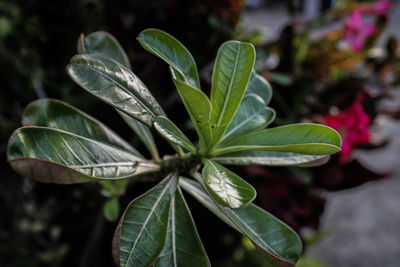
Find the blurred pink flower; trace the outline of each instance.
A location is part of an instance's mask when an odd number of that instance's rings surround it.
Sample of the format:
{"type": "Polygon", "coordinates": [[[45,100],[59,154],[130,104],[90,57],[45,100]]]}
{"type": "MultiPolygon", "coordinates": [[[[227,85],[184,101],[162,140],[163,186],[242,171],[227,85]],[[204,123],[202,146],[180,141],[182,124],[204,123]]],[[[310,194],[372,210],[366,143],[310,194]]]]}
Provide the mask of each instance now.
{"type": "Polygon", "coordinates": [[[353,50],[358,51],[362,50],[364,46],[366,39],[374,34],[375,30],[375,26],[370,23],[364,23],[362,16],[362,11],[356,8],[352,13],[348,19],[345,24],[345,31],[343,36],[343,40],[348,41],[350,44],[353,50]]]}
{"type": "Polygon", "coordinates": [[[362,106],[362,98],[360,95],[356,100],[349,108],[336,115],[328,115],[323,118],[326,124],[339,132],[342,138],[342,149],[340,153],[340,161],[343,163],[347,161],[351,155],[353,151],[355,146],[360,145],[367,144],[370,142],[370,138],[369,125],[372,119],[365,112],[362,106]]]}
{"type": "Polygon", "coordinates": [[[390,8],[392,5],[392,1],[385,0],[381,0],[372,5],[361,9],[362,12],[365,13],[372,14],[378,16],[387,16],[390,8]]]}

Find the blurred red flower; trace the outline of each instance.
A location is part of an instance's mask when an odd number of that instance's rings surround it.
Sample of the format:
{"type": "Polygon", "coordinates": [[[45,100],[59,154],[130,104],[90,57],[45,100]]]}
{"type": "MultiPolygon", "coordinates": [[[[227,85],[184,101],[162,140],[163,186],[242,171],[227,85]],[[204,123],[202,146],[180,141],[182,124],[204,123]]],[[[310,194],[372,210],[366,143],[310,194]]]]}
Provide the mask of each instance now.
{"type": "Polygon", "coordinates": [[[355,147],[358,145],[368,144],[370,141],[370,137],[369,126],[371,119],[369,115],[365,113],[362,104],[363,97],[359,96],[353,104],[347,109],[335,115],[328,115],[323,118],[326,124],[339,132],[343,140],[342,145],[342,149],[340,153],[340,160],[343,164],[348,161],[355,147]]]}

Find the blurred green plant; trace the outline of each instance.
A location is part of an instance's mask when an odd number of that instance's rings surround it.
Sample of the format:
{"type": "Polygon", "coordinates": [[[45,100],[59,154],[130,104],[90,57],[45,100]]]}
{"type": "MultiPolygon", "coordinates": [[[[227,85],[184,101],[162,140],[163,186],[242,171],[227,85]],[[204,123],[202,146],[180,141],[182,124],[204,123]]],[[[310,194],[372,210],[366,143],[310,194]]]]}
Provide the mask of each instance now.
{"type": "Polygon", "coordinates": [[[304,123],[264,129],[275,118],[275,112],[267,106],[272,93],[269,84],[253,70],[255,55],[254,47],[249,43],[228,40],[219,48],[212,76],[211,99],[201,91],[199,78],[195,61],[187,49],[171,35],[156,29],[148,29],[139,34],[138,41],[147,50],[165,61],[169,66],[172,78],[200,139],[196,147],[168,117],[147,88],[131,70],[127,56],[115,38],[107,33],[99,32],[80,37],[78,44],[79,55],[74,56],[67,68],[68,75],[79,85],[105,102],[113,106],[144,143],[152,156],[152,160],[145,159],[140,153],[101,122],[60,100],[42,99],[28,105],[23,115],[23,127],[16,130],[10,138],[8,148],[8,161],[14,170],[24,176],[40,182],[66,184],[99,181],[103,189],[103,194],[111,198],[104,206],[105,216],[110,220],[116,220],[119,212],[118,198],[124,193],[128,178],[135,180],[155,179],[160,181],[154,187],[131,202],[123,213],[114,236],[113,245],[113,257],[120,266],[146,266],[153,262],[157,266],[184,266],[188,265],[205,266],[211,265],[200,240],[181,190],[186,191],[226,223],[251,240],[265,255],[265,261],[275,266],[293,266],[300,256],[302,245],[296,233],[279,220],[252,203],[256,193],[253,187],[240,177],[220,164],[243,165],[247,164],[310,166],[319,165],[326,162],[327,156],[340,151],[341,139],[337,132],[323,125],[304,123]],[[159,157],[151,129],[163,137],[178,154],[159,157]],[[194,179],[185,178],[186,174],[194,179]]]}

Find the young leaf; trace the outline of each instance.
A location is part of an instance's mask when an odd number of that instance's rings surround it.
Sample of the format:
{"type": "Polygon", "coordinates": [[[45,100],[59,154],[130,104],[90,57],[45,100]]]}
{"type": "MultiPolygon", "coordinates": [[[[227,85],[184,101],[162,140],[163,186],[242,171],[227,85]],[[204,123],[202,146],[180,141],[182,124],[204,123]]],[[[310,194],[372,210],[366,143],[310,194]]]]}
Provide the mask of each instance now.
{"type": "Polygon", "coordinates": [[[160,58],[168,64],[182,76],[186,82],[196,88],[200,88],[200,85],[198,73],[195,61],[189,51],[176,39],[172,36],[165,32],[157,29],[146,29],[140,33],[137,39],[143,48],[160,58]]]}
{"type": "Polygon", "coordinates": [[[272,97],[272,90],[271,86],[262,76],[258,74],[253,70],[250,79],[249,83],[245,92],[245,95],[253,94],[257,95],[261,97],[267,106],[270,102],[272,97]]]}
{"type": "Polygon", "coordinates": [[[130,69],[131,68],[129,60],[124,50],[120,44],[115,37],[108,33],[103,31],[98,31],[90,34],[85,37],[82,33],[79,39],[77,49],[79,54],[98,54],[112,59],[130,69]]]}
{"type": "Polygon", "coordinates": [[[104,143],[115,146],[130,152],[143,159],[144,157],[130,145],[105,125],[89,115],[62,101],[51,99],[40,99],[29,104],[26,108],[23,115],[22,122],[24,125],[28,126],[32,125],[59,129],[65,131],[104,143]]]}
{"type": "Polygon", "coordinates": [[[118,112],[123,119],[128,125],[136,134],[146,147],[147,149],[155,160],[159,160],[159,154],[152,134],[149,127],[146,125],[135,119],[130,117],[124,113],[118,110],[118,112]]]}
{"type": "Polygon", "coordinates": [[[120,212],[120,207],[118,197],[114,197],[112,198],[107,200],[104,205],[103,208],[103,212],[105,217],[108,221],[113,222],[117,220],[120,212]]]}
{"type": "Polygon", "coordinates": [[[184,148],[189,151],[194,152],[195,152],[196,148],[194,146],[190,141],[178,127],[167,118],[163,116],[157,116],[155,120],[154,125],[155,128],[160,134],[162,136],[167,140],[184,148]]]}
{"type": "Polygon", "coordinates": [[[274,120],[276,114],[274,110],[267,107],[262,99],[258,96],[253,94],[249,94],[243,98],[243,100],[240,106],[221,141],[222,144],[227,143],[246,134],[248,134],[254,131],[262,129],[266,127],[270,123],[274,120]]]}
{"type": "Polygon", "coordinates": [[[164,246],[167,237],[169,216],[171,201],[175,193],[178,178],[176,174],[170,174],[156,186],[144,194],[134,200],[129,204],[120,220],[114,235],[113,242],[113,256],[116,262],[122,267],[132,267],[147,266],[155,260],[162,250],[164,246]]]}
{"type": "Polygon", "coordinates": [[[330,156],[324,156],[306,155],[287,152],[264,151],[253,150],[245,151],[234,152],[226,154],[221,155],[211,159],[221,164],[234,165],[243,165],[241,166],[250,165],[278,166],[288,166],[307,167],[318,166],[324,164],[328,161],[330,156]]]}
{"type": "Polygon", "coordinates": [[[10,138],[8,148],[8,160],[13,169],[21,175],[32,179],[41,182],[66,184],[84,182],[94,179],[120,179],[129,177],[148,172],[157,171],[159,166],[144,160],[125,150],[99,141],[93,140],[57,129],[42,127],[24,127],[16,130],[10,138]]]}
{"type": "Polygon", "coordinates": [[[206,95],[200,90],[186,83],[175,78],[174,82],[184,104],[187,110],[199,137],[199,152],[202,153],[206,151],[210,145],[212,141],[212,134],[210,122],[211,116],[211,105],[210,101],[206,95]]]}
{"type": "Polygon", "coordinates": [[[213,144],[217,144],[220,139],[223,135],[226,129],[233,118],[242,100],[245,91],[248,84],[255,60],[255,49],[250,43],[246,43],[235,41],[227,41],[219,48],[212,76],[211,102],[212,106],[212,117],[211,122],[213,129],[213,144]]]}
{"type": "Polygon", "coordinates": [[[300,256],[302,249],[302,244],[300,239],[294,231],[281,221],[272,215],[252,203],[242,209],[232,209],[228,207],[223,207],[216,204],[202,188],[200,184],[192,180],[181,177],[179,182],[180,186],[184,189],[223,221],[241,233],[247,236],[263,253],[267,262],[267,266],[286,266],[294,267],[296,262],[300,256]]]}
{"type": "MultiPolygon", "coordinates": [[[[79,39],[78,44],[78,53],[83,54],[98,54],[102,56],[110,58],[130,69],[131,68],[129,60],[125,52],[122,47],[116,39],[110,34],[106,32],[99,31],[90,34],[86,37],[82,34],[79,39]]],[[[122,112],[117,109],[119,114],[138,136],[145,145],[155,160],[159,160],[159,155],[152,135],[149,128],[145,125],[139,121],[129,116],[122,112]]]]}
{"type": "Polygon", "coordinates": [[[221,205],[226,206],[233,208],[241,208],[247,205],[253,201],[256,196],[256,192],[254,188],[248,183],[240,177],[234,173],[217,163],[210,160],[204,159],[204,167],[202,172],[202,176],[204,181],[205,186],[210,195],[217,203],[221,205]]]}
{"type": "Polygon", "coordinates": [[[177,189],[171,204],[170,217],[167,239],[164,247],[159,257],[155,262],[154,267],[176,267],[185,266],[198,267],[211,266],[211,265],[205,251],[198,234],[191,214],[180,189],[177,189]]]}
{"type": "Polygon", "coordinates": [[[70,63],[67,67],[67,71],[70,77],[79,85],[102,100],[120,110],[128,115],[141,121],[151,127],[154,119],[157,115],[164,115],[164,112],[155,99],[139,78],[128,69],[122,65],[108,58],[93,54],[86,54],[84,55],[77,55],[72,58],[70,63]]]}
{"type": "Polygon", "coordinates": [[[262,150],[267,151],[290,152],[309,155],[326,155],[338,152],[341,148],[341,136],[333,129],[323,125],[306,123],[298,123],[300,124],[295,124],[277,127],[255,132],[239,138],[213,151],[214,155],[219,155],[231,152],[247,150],[262,150]]]}

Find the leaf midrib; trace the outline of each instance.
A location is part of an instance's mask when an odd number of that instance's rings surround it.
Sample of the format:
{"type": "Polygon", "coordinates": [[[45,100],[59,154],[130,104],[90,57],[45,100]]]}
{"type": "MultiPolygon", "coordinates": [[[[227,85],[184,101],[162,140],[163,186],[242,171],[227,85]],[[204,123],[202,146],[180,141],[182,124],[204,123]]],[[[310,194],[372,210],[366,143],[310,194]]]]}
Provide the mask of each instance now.
{"type": "Polygon", "coordinates": [[[229,101],[228,101],[232,92],[233,83],[236,77],[236,73],[238,64],[241,46],[241,44],[239,41],[238,46],[235,61],[235,65],[233,71],[230,81],[230,83],[228,87],[227,94],[225,95],[224,102],[223,106],[220,112],[218,120],[216,124],[219,126],[224,116],[223,116],[225,112],[227,105],[229,101]]]}
{"type": "Polygon", "coordinates": [[[80,63],[74,63],[75,65],[92,70],[92,71],[97,73],[100,74],[103,78],[107,79],[112,82],[121,89],[133,98],[139,103],[140,103],[143,108],[154,117],[157,115],[145,104],[145,101],[137,96],[127,89],[122,85],[118,82],[116,81],[105,73],[89,65],[85,65],[80,63]]]}
{"type": "Polygon", "coordinates": [[[142,233],[146,227],[145,227],[155,211],[156,207],[157,209],[158,204],[164,196],[166,192],[169,188],[170,184],[172,183],[175,178],[174,176],[172,177],[171,177],[169,182],[167,183],[162,191],[154,204],[151,209],[148,216],[147,216],[145,221],[142,226],[133,244],[128,257],[126,261],[126,263],[129,263],[132,256],[135,248],[142,233]]]}

